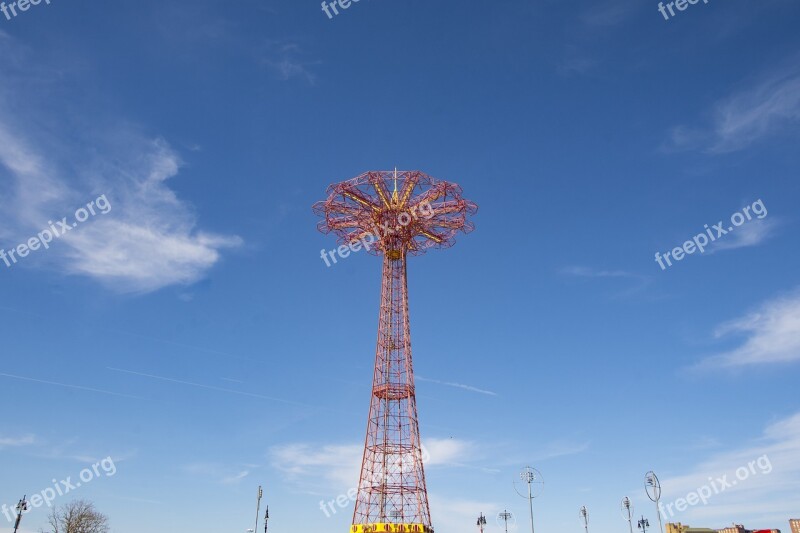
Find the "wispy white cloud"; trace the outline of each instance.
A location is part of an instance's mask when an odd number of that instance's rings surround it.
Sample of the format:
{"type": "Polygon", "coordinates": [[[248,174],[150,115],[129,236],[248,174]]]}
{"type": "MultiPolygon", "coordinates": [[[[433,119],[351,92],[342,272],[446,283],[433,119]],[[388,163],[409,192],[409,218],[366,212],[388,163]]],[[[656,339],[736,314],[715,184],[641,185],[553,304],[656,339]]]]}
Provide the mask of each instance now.
{"type": "Polygon", "coordinates": [[[71,248],[67,254],[70,272],[88,275],[120,290],[133,291],[150,291],[174,284],[188,285],[200,279],[220,258],[220,250],[239,246],[243,241],[236,236],[214,234],[196,230],[196,218],[187,206],[166,185],[166,180],[178,174],[181,162],[176,153],[162,139],[144,143],[136,158],[143,162],[140,168],[126,167],[118,176],[128,177],[108,183],[109,196],[114,213],[66,236],[71,248]]]}
{"type": "Polygon", "coordinates": [[[278,80],[283,81],[288,81],[294,78],[298,78],[305,79],[308,83],[313,85],[316,80],[316,76],[308,69],[311,64],[299,58],[302,56],[302,50],[299,45],[292,43],[286,43],[270,42],[265,45],[262,55],[262,61],[263,65],[270,69],[278,80]]]}
{"type": "Polygon", "coordinates": [[[618,0],[608,0],[604,2],[592,2],[587,9],[583,11],[580,17],[583,23],[588,26],[601,27],[605,28],[618,25],[630,18],[638,7],[635,3],[618,0]]]}
{"type": "Polygon", "coordinates": [[[144,399],[144,398],[132,395],[131,395],[89,387],[46,380],[24,376],[5,373],[0,373],[0,377],[2,377],[24,381],[73,389],[121,397],[136,399],[144,399]]]}
{"type": "Polygon", "coordinates": [[[351,486],[357,483],[364,444],[327,445],[317,446],[306,443],[291,443],[270,448],[270,455],[273,466],[286,475],[288,480],[298,485],[316,485],[323,481],[328,485],[339,489],[351,486]]]}
{"type": "MultiPolygon", "coordinates": [[[[436,510],[435,518],[437,531],[464,531],[464,524],[475,524],[476,510],[481,512],[487,517],[487,531],[502,531],[501,527],[496,529],[496,515],[504,509],[501,503],[468,499],[458,499],[445,497],[435,492],[430,492],[430,507],[436,510]]],[[[509,531],[515,531],[509,523],[509,531]]]]}
{"type": "Polygon", "coordinates": [[[742,343],[737,347],[706,359],[698,367],[738,367],[750,365],[774,363],[787,363],[800,361],[800,290],[796,290],[788,294],[768,301],[755,311],[721,325],[715,330],[715,337],[719,339],[735,336],[744,337],[742,343]]]}
{"type": "Polygon", "coordinates": [[[567,275],[578,277],[591,278],[640,278],[640,275],[620,270],[609,270],[595,269],[583,266],[569,266],[561,269],[560,273],[567,275]]]}
{"type": "Polygon", "coordinates": [[[551,459],[583,453],[589,449],[591,444],[588,440],[579,442],[563,440],[558,440],[543,445],[539,447],[532,452],[532,460],[537,461],[543,461],[551,459]]]}
{"type": "Polygon", "coordinates": [[[246,477],[250,474],[249,470],[244,470],[232,475],[223,478],[222,481],[223,484],[233,484],[237,483],[246,477]]]}
{"type": "Polygon", "coordinates": [[[709,497],[707,504],[690,507],[684,512],[678,512],[673,520],[702,525],[706,527],[721,527],[733,520],[754,527],[774,527],[785,522],[796,507],[796,496],[800,491],[800,412],[772,423],[766,427],[761,437],[746,445],[713,454],[686,473],[662,478],[663,493],[662,502],[669,503],[710,484],[709,478],[716,479],[726,476],[737,484],[709,497]],[[740,467],[750,471],[745,479],[737,479],[736,472],[740,467]],[[760,459],[751,469],[749,464],[760,459]]]}
{"type": "Polygon", "coordinates": [[[4,447],[18,447],[30,445],[36,442],[35,436],[31,434],[15,437],[8,437],[0,436],[0,450],[4,447]]]}
{"type": "MultiPolygon", "coordinates": [[[[40,112],[35,105],[22,103],[18,106],[0,106],[0,176],[8,176],[0,189],[0,197],[5,207],[0,216],[2,246],[13,247],[48,227],[48,221],[72,216],[76,209],[104,193],[113,208],[108,214],[95,216],[52,243],[47,253],[40,252],[26,259],[25,265],[48,266],[63,273],[87,276],[117,291],[146,293],[174,284],[188,285],[202,278],[221,259],[221,250],[242,245],[239,236],[216,234],[199,229],[196,216],[188,203],[178,198],[167,182],[177,176],[183,164],[179,155],[161,138],[149,138],[119,124],[112,133],[85,123],[81,135],[73,135],[70,129],[74,127],[48,115],[40,120],[28,120],[40,112]],[[47,123],[47,128],[37,127],[38,123],[47,123]]],[[[12,69],[12,75],[0,79],[0,94],[14,94],[31,82],[12,69]]],[[[41,80],[42,91],[57,93],[58,77],[41,80]]],[[[28,53],[25,60],[35,65],[35,57],[28,53]]],[[[6,67],[7,59],[0,58],[0,68],[6,67]]]]}
{"type": "Polygon", "coordinates": [[[172,383],[220,392],[261,399],[273,401],[293,405],[304,405],[296,402],[249,392],[202,384],[174,378],[129,370],[110,367],[106,369],[116,372],[128,374],[157,380],[172,383]]]}
{"type": "Polygon", "coordinates": [[[708,253],[711,254],[721,251],[756,246],[761,244],[774,235],[775,231],[779,226],[778,220],[774,218],[766,219],[753,220],[729,233],[724,239],[719,239],[713,242],[708,249],[708,253]]]}
{"type": "Polygon", "coordinates": [[[421,376],[415,376],[415,379],[419,381],[428,382],[447,386],[461,389],[481,394],[493,396],[497,396],[497,393],[487,390],[482,389],[469,385],[453,382],[449,382],[426,378],[421,376]]]}
{"type": "Polygon", "coordinates": [[[225,485],[233,485],[238,483],[246,478],[250,475],[250,469],[246,469],[242,470],[241,465],[228,465],[217,463],[195,463],[182,466],[182,470],[188,474],[195,476],[200,476],[211,479],[218,483],[225,485]]]}
{"type": "MultiPolygon", "coordinates": [[[[312,493],[325,485],[331,490],[345,491],[357,483],[363,454],[363,443],[316,445],[308,443],[293,443],[273,447],[269,451],[271,464],[285,475],[288,481],[306,491],[312,493]]],[[[471,442],[456,439],[428,438],[423,441],[426,467],[461,467],[474,456],[475,448],[471,442]]]]}
{"type": "Polygon", "coordinates": [[[707,127],[696,127],[678,126],[672,129],[669,140],[663,147],[666,151],[698,149],[718,154],[731,152],[745,148],[760,140],[790,128],[796,128],[800,118],[800,69],[793,61],[791,65],[769,75],[752,86],[715,103],[711,125],[707,127]]]}

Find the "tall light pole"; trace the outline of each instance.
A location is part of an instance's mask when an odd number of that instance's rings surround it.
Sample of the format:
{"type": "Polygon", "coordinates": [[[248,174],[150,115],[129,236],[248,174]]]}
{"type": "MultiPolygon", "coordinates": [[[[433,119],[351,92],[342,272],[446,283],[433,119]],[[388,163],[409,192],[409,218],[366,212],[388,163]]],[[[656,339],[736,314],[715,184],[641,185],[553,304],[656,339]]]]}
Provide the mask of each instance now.
{"type": "Polygon", "coordinates": [[[264,520],[265,524],[265,528],[264,533],[267,533],[268,527],[269,511],[268,506],[267,504],[266,508],[264,520]]]}
{"type": "Polygon", "coordinates": [[[477,520],[477,525],[479,529],[480,533],[484,533],[484,527],[487,523],[485,516],[481,513],[480,514],[477,520]]]}
{"type": "Polygon", "coordinates": [[[660,507],[661,487],[659,479],[653,471],[649,471],[645,477],[645,487],[649,498],[656,504],[656,508],[659,521],[660,531],[663,533],[663,526],[660,507]]]}
{"type": "Polygon", "coordinates": [[[630,533],[633,533],[632,526],[632,518],[634,507],[630,500],[627,496],[622,499],[621,504],[621,509],[623,517],[629,524],[630,533]]]}
{"type": "Polygon", "coordinates": [[[254,533],[257,532],[258,528],[258,522],[260,510],[260,502],[262,498],[263,494],[263,491],[261,486],[258,487],[257,500],[257,504],[256,519],[255,528],[253,529],[254,533]]]}
{"type": "Polygon", "coordinates": [[[584,524],[585,529],[585,533],[588,533],[588,511],[586,507],[582,506],[579,513],[582,520],[584,524]]]}
{"type": "Polygon", "coordinates": [[[508,522],[512,517],[513,519],[513,514],[509,512],[506,510],[502,511],[504,512],[498,514],[498,518],[503,520],[505,525],[505,533],[508,533],[508,522]]]}
{"type": "Polygon", "coordinates": [[[646,528],[650,526],[649,521],[642,516],[642,517],[638,522],[638,529],[642,529],[642,533],[646,533],[646,528]]]}
{"type": "Polygon", "coordinates": [[[534,533],[534,527],[532,507],[532,502],[534,498],[540,495],[543,488],[544,481],[540,472],[534,468],[527,466],[520,472],[520,477],[528,486],[528,491],[527,496],[519,492],[516,488],[516,483],[515,486],[515,491],[522,497],[528,499],[529,503],[530,520],[531,528],[531,533],[534,533]]]}
{"type": "Polygon", "coordinates": [[[21,520],[23,512],[28,511],[28,503],[26,499],[26,494],[18,503],[16,507],[17,513],[16,521],[15,522],[14,533],[17,533],[21,520]]]}

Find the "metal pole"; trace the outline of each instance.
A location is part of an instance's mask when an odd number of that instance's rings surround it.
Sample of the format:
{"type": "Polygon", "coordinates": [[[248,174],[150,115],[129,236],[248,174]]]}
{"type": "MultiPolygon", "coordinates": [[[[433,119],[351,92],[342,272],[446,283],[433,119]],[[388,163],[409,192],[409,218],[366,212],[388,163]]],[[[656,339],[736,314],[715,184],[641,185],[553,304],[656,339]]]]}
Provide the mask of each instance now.
{"type": "Polygon", "coordinates": [[[531,533],[534,533],[534,527],[532,507],[532,500],[533,500],[531,483],[532,479],[529,475],[528,482],[528,489],[529,496],[528,494],[529,503],[530,519],[531,529],[531,533]]]}
{"type": "Polygon", "coordinates": [[[480,533],[484,533],[484,525],[487,523],[485,518],[481,512],[478,518],[477,524],[479,528],[480,533]]]}
{"type": "Polygon", "coordinates": [[[663,531],[663,527],[661,514],[659,506],[660,495],[659,494],[659,499],[656,500],[656,508],[659,521],[659,524],[661,533],[665,533],[663,531]]]}
{"type": "Polygon", "coordinates": [[[585,533],[588,533],[588,511],[585,506],[582,506],[580,510],[580,514],[584,522],[585,528],[585,533]]]}
{"type": "Polygon", "coordinates": [[[630,505],[630,501],[628,501],[626,496],[626,500],[625,504],[628,514],[628,521],[629,525],[630,533],[633,533],[632,526],[632,515],[630,505]]]}
{"type": "Polygon", "coordinates": [[[267,533],[268,527],[268,523],[269,515],[268,504],[266,507],[265,516],[264,521],[265,519],[265,528],[264,533],[267,533]]]}
{"type": "Polygon", "coordinates": [[[17,513],[16,521],[15,522],[14,533],[17,533],[21,520],[23,512],[28,510],[28,503],[26,499],[26,494],[18,503],[16,507],[17,513]]]}
{"type": "Polygon", "coordinates": [[[500,517],[504,520],[505,526],[505,533],[508,533],[507,523],[509,518],[513,515],[506,510],[504,510],[504,512],[500,514],[500,517]]]}
{"type": "Polygon", "coordinates": [[[260,510],[260,503],[263,493],[262,488],[260,485],[258,489],[257,500],[257,506],[256,517],[255,528],[253,529],[254,533],[258,531],[258,522],[260,510]]]}

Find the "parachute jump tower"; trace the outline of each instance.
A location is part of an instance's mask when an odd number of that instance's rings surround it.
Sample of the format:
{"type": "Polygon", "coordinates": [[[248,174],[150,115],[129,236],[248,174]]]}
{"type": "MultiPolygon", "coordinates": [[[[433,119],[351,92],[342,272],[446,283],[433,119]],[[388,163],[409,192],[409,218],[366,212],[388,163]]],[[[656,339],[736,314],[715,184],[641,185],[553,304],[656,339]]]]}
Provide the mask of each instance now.
{"type": "Polygon", "coordinates": [[[350,533],[392,532],[401,533],[433,533],[426,487],[415,393],[409,320],[406,261],[408,255],[419,255],[431,248],[447,248],[453,245],[458,232],[469,233],[474,227],[467,217],[476,213],[477,205],[463,198],[459,185],[435,179],[420,171],[371,171],[329,187],[327,199],[314,205],[314,212],[323,218],[317,226],[324,233],[334,233],[342,245],[373,238],[369,252],[384,257],[376,353],[370,407],[360,477],[350,533]]]}

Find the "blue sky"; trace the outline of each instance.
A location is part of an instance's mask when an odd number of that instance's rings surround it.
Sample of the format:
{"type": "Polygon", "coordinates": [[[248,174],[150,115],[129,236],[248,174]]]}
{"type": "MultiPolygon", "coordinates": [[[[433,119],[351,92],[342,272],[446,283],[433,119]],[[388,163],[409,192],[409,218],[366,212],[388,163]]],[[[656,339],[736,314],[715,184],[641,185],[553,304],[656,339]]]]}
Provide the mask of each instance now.
{"type": "MultiPolygon", "coordinates": [[[[50,1],[0,23],[0,248],[9,251],[103,196],[110,204],[50,244],[0,269],[0,406],[0,504],[11,505],[110,456],[117,468],[55,500],[92,499],[118,533],[146,531],[242,532],[253,524],[256,487],[264,484],[272,531],[346,531],[352,506],[327,517],[318,507],[355,485],[367,413],[379,294],[380,261],[361,252],[327,268],[319,253],[336,241],[317,232],[311,206],[330,184],[372,169],[416,169],[463,186],[465,196],[479,205],[475,229],[452,248],[409,260],[412,329],[421,427],[430,458],[426,472],[436,533],[456,533],[473,527],[480,511],[489,516],[489,531],[500,531],[493,517],[505,507],[518,514],[524,531],[526,505],[511,486],[526,463],[542,471],[547,485],[535,508],[538,531],[579,531],[578,508],[588,506],[592,530],[627,529],[618,509],[624,495],[655,525],[657,516],[643,489],[644,473],[653,468],[662,479],[666,504],[766,456],[744,481],[673,516],[686,524],[719,528],[734,522],[787,531],[800,488],[800,307],[798,233],[800,109],[800,6],[789,0],[699,2],[665,21],[654,0],[540,1],[363,0],[329,20],[316,1],[50,1]],[[654,259],[760,200],[767,212],[663,270],[654,259]]],[[[30,533],[45,525],[46,507],[26,515],[21,530],[30,533]]],[[[0,532],[12,531],[0,514],[0,532]]]]}

